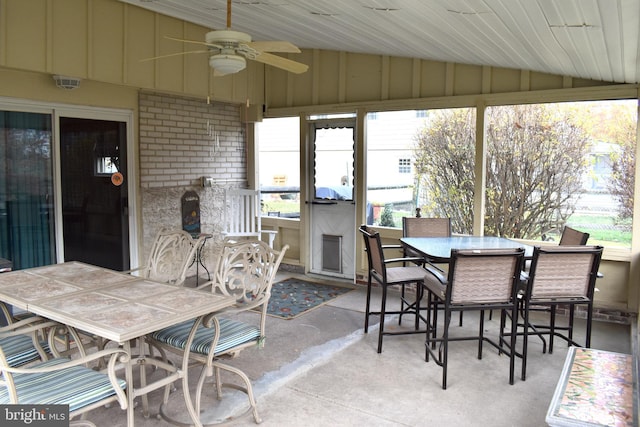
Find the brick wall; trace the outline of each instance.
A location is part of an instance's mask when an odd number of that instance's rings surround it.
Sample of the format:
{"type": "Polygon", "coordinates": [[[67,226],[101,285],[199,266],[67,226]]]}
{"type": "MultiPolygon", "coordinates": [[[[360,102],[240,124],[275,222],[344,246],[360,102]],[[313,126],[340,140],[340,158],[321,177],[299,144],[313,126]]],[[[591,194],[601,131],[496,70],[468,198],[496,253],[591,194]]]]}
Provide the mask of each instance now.
{"type": "Polygon", "coordinates": [[[221,235],[224,215],[224,189],[232,187],[245,187],[247,179],[245,133],[240,116],[240,106],[215,102],[209,104],[204,100],[170,95],[142,92],[139,97],[139,123],[140,193],[142,226],[140,262],[144,262],[147,258],[150,245],[160,227],[181,228],[181,197],[187,191],[195,191],[200,198],[201,230],[214,236],[208,247],[213,250],[222,239],[221,235]],[[213,177],[213,187],[202,188],[201,176],[213,177]]]}
{"type": "Polygon", "coordinates": [[[201,176],[211,176],[218,184],[246,183],[246,160],[244,131],[240,118],[240,106],[231,104],[217,103],[208,104],[205,100],[150,93],[141,93],[139,100],[140,180],[142,188],[173,187],[199,185],[201,176]]]}

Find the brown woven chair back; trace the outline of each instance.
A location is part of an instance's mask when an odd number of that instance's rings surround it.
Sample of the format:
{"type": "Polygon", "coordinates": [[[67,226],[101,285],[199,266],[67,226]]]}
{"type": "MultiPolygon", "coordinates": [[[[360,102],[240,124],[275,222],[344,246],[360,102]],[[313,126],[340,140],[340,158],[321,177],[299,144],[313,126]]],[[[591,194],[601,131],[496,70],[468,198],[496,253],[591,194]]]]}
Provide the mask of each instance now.
{"type": "Polygon", "coordinates": [[[532,300],[566,297],[564,298],[592,298],[598,269],[602,253],[602,246],[587,246],[579,245],[577,246],[535,247],[531,270],[530,293],[532,300]]]}
{"type": "Polygon", "coordinates": [[[422,217],[418,218],[412,217],[403,217],[403,237],[447,237],[451,236],[451,223],[450,218],[434,218],[422,217]]]}
{"type": "Polygon", "coordinates": [[[370,274],[376,274],[381,281],[386,282],[386,266],[384,262],[384,255],[379,233],[363,225],[359,228],[364,237],[367,255],[369,264],[370,274]]]}
{"type": "Polygon", "coordinates": [[[449,279],[450,286],[448,290],[451,294],[450,300],[452,304],[479,303],[498,303],[509,302],[514,295],[514,291],[522,266],[524,249],[513,249],[503,250],[485,249],[483,250],[468,250],[452,251],[452,264],[450,268],[449,279]]]}
{"type": "Polygon", "coordinates": [[[560,240],[559,245],[586,245],[589,237],[589,233],[582,232],[567,226],[565,226],[560,240]]]}

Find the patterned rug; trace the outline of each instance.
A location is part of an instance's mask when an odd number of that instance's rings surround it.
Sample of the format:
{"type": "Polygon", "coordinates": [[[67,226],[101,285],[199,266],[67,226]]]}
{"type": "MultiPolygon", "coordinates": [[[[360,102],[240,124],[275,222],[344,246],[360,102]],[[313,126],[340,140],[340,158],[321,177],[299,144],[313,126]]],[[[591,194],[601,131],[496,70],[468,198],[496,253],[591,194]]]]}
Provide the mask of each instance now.
{"type": "Polygon", "coordinates": [[[318,307],[341,295],[353,290],[350,288],[343,287],[311,282],[300,279],[289,278],[273,284],[271,297],[269,301],[267,312],[270,315],[286,319],[292,319],[310,310],[318,307]]]}

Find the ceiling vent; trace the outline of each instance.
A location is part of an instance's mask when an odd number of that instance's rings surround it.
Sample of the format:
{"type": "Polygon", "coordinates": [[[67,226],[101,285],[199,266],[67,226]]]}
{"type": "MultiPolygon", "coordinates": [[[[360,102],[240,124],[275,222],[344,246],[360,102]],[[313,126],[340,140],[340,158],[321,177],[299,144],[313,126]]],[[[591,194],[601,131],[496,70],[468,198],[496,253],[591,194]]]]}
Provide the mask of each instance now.
{"type": "Polygon", "coordinates": [[[55,82],[57,87],[62,89],[71,90],[78,88],[80,84],[81,79],[79,78],[64,76],[58,75],[54,75],[53,78],[55,82]]]}

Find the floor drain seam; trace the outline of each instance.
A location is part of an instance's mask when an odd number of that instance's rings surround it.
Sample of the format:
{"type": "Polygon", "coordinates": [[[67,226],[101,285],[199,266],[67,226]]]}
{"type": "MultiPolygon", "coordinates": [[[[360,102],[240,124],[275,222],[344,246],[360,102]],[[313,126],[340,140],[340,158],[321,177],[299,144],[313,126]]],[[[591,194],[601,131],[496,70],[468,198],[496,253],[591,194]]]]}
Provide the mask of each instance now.
{"type": "Polygon", "coordinates": [[[359,329],[346,336],[332,340],[317,346],[312,347],[302,352],[298,358],[292,362],[276,370],[265,373],[260,379],[255,382],[253,386],[256,397],[267,395],[274,392],[294,379],[316,367],[323,365],[331,360],[334,355],[350,346],[364,337],[363,331],[359,329]]]}

